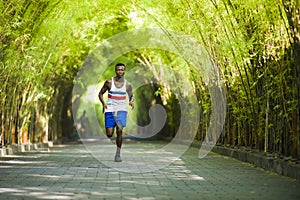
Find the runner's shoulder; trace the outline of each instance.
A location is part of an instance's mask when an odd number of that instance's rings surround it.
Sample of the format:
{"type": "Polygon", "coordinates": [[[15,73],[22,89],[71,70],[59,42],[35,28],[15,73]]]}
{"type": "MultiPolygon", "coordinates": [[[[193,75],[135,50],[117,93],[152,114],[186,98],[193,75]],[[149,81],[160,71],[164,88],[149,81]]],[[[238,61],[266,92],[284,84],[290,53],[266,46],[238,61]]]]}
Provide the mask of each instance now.
{"type": "Polygon", "coordinates": [[[112,80],[110,79],[109,79],[105,81],[104,85],[109,89],[110,89],[112,84],[112,80]]]}

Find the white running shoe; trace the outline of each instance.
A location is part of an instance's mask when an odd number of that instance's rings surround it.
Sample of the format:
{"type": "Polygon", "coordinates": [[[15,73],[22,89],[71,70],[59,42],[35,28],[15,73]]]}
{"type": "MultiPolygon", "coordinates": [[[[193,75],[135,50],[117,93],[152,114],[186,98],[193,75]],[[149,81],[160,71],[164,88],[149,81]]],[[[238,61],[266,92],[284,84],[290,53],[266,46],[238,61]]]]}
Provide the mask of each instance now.
{"type": "Polygon", "coordinates": [[[115,162],[122,162],[122,160],[120,156],[121,155],[116,155],[115,158],[115,162]]]}

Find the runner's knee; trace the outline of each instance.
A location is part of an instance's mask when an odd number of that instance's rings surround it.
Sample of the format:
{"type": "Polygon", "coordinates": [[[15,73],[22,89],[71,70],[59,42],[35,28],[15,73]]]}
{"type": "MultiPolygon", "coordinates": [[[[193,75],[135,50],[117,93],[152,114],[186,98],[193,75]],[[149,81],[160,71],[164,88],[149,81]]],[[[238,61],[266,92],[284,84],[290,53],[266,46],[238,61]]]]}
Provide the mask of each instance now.
{"type": "Polygon", "coordinates": [[[106,134],[108,138],[109,136],[109,138],[113,136],[113,130],[106,130],[106,134]]]}
{"type": "Polygon", "coordinates": [[[120,127],[118,126],[116,131],[117,133],[118,134],[122,134],[123,127],[120,127]]]}

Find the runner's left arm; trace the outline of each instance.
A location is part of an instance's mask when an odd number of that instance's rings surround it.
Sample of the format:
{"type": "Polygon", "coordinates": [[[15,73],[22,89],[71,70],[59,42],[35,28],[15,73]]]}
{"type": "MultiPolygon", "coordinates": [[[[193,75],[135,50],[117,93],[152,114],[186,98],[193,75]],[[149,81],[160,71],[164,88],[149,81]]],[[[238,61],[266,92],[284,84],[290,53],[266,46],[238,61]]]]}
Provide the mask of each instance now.
{"type": "Polygon", "coordinates": [[[129,99],[129,104],[133,110],[134,108],[134,98],[131,84],[129,82],[126,86],[127,90],[127,92],[129,99]]]}

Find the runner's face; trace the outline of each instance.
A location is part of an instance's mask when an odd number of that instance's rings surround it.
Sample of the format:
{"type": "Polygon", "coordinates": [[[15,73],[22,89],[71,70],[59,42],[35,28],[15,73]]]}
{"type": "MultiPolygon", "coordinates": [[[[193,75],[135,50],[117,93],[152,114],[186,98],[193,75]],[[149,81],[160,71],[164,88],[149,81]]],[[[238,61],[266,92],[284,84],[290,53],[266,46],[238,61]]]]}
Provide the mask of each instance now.
{"type": "Polygon", "coordinates": [[[125,67],[123,66],[117,66],[115,70],[117,77],[119,77],[119,78],[124,76],[125,72],[125,67]]]}

